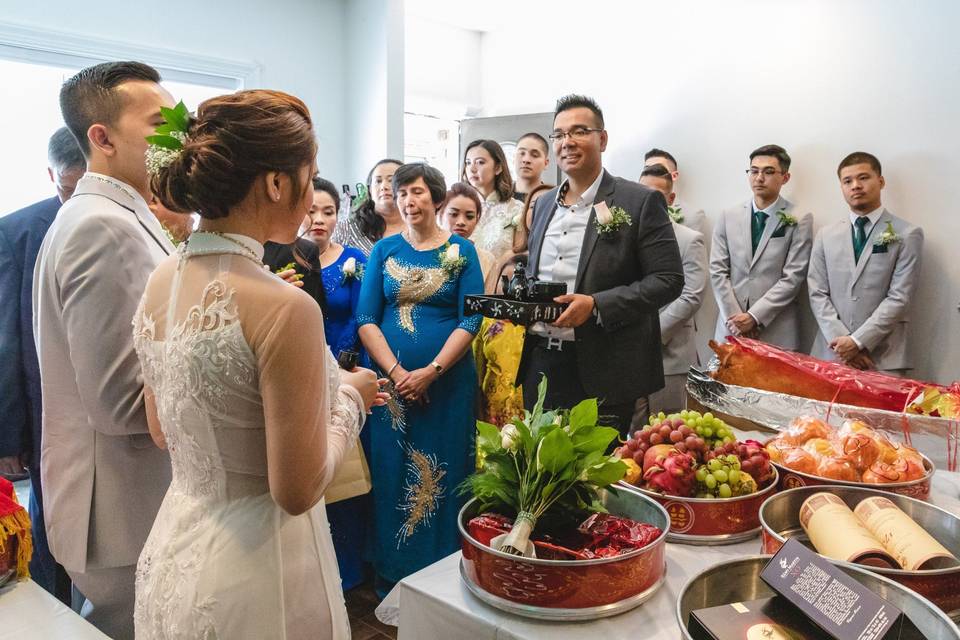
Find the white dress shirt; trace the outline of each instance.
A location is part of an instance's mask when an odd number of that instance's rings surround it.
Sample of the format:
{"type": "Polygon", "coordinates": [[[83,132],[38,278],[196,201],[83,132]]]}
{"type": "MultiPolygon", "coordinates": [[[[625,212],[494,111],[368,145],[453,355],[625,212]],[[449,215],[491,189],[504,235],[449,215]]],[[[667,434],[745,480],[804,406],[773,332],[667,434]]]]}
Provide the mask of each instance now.
{"type": "MultiPolygon", "coordinates": [[[[864,228],[865,238],[869,238],[872,231],[879,219],[882,215],[884,210],[883,206],[881,206],[866,215],[869,222],[864,228]]],[[[860,215],[852,211],[849,214],[851,224],[855,230],[857,219],[861,217],[860,215]]],[[[850,336],[859,349],[863,350],[864,346],[851,332],[850,336]]],[[[866,246],[862,249],[867,250],[866,246]]]]}
{"type": "MultiPolygon", "coordinates": [[[[568,295],[574,293],[581,251],[594,201],[604,174],[602,168],[596,179],[580,197],[571,205],[564,204],[564,198],[569,188],[569,182],[565,181],[558,191],[556,212],[550,222],[543,239],[537,273],[531,275],[542,281],[566,282],[568,295]]],[[[572,327],[560,328],[539,321],[531,327],[530,332],[545,337],[570,341],[575,340],[575,331],[572,327]]]]}

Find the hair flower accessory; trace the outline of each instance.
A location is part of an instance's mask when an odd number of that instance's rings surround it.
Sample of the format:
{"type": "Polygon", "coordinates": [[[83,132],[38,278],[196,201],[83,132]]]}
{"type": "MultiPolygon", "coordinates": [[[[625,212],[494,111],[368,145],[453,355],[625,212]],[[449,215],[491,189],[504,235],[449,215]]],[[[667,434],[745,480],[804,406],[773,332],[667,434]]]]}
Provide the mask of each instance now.
{"type": "Polygon", "coordinates": [[[788,227],[797,226],[798,222],[794,216],[787,214],[785,209],[782,208],[776,212],[781,227],[788,227]]]}
{"type": "Polygon", "coordinates": [[[629,225],[631,221],[629,216],[623,208],[616,206],[612,207],[608,207],[605,202],[601,202],[594,205],[594,209],[596,216],[595,222],[598,233],[604,235],[614,232],[621,227],[625,225],[629,225]]]}
{"type": "Polygon", "coordinates": [[[460,255],[460,248],[458,244],[449,242],[449,239],[443,246],[440,251],[440,266],[451,276],[456,276],[463,268],[466,264],[466,258],[460,255]]]}
{"type": "Polygon", "coordinates": [[[667,206],[668,214],[671,221],[678,224],[682,224],[684,220],[684,216],[682,212],[682,207],[667,206]]]}
{"type": "Polygon", "coordinates": [[[154,134],[146,137],[149,144],[146,153],[146,162],[148,171],[151,176],[157,175],[160,170],[170,165],[180,154],[186,141],[191,117],[184,103],[180,101],[174,108],[160,107],[164,123],[157,127],[154,134]]]}
{"type": "Polygon", "coordinates": [[[875,243],[875,246],[886,246],[900,241],[900,237],[894,230],[890,221],[887,221],[885,230],[880,235],[875,243]]]}

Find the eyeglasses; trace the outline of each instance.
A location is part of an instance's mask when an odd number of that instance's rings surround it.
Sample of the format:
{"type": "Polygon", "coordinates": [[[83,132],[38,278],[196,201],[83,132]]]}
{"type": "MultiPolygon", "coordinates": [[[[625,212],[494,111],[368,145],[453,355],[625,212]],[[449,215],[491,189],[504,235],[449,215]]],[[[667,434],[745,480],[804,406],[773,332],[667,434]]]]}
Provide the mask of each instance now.
{"type": "Polygon", "coordinates": [[[757,168],[752,167],[746,170],[746,174],[752,177],[756,177],[761,174],[767,178],[771,177],[779,173],[783,173],[782,171],[778,171],[772,168],[768,167],[761,170],[757,168]]]}
{"type": "Polygon", "coordinates": [[[555,131],[548,136],[549,139],[554,142],[561,141],[568,137],[574,140],[584,140],[590,133],[604,131],[600,128],[575,127],[566,132],[560,131],[555,131]]]}

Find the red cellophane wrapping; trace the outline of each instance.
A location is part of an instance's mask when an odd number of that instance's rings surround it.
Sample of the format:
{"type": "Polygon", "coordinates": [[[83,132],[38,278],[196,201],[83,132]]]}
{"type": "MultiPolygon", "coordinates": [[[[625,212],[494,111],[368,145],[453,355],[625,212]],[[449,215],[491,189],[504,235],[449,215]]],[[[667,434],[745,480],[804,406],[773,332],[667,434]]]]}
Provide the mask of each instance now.
{"type": "MultiPolygon", "coordinates": [[[[616,556],[636,548],[643,548],[658,538],[662,532],[658,527],[614,515],[597,513],[590,516],[566,539],[561,542],[547,535],[536,535],[533,539],[538,559],[577,560],[616,556]]],[[[485,513],[471,519],[468,524],[468,533],[477,541],[488,546],[494,537],[509,532],[512,526],[512,519],[494,513],[485,513]]]]}
{"type": "Polygon", "coordinates": [[[717,380],[724,383],[823,401],[898,412],[904,411],[921,390],[930,388],[949,394],[956,388],[897,377],[873,371],[861,371],[842,364],[820,360],[807,355],[791,352],[757,340],[728,336],[726,344],[709,343],[719,358],[720,366],[712,375],[717,380]]]}

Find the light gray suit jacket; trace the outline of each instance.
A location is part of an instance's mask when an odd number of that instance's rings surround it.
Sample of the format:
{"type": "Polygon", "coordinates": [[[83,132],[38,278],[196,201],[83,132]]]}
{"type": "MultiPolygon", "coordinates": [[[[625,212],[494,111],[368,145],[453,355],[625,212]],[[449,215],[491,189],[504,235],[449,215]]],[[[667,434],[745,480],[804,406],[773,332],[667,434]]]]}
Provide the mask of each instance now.
{"type": "Polygon", "coordinates": [[[683,218],[680,224],[688,228],[707,236],[707,229],[705,212],[701,209],[688,208],[685,204],[679,201],[675,201],[674,206],[680,208],[680,212],[683,218]]]}
{"type": "Polygon", "coordinates": [[[35,269],[33,295],[34,325],[41,375],[43,416],[42,423],[41,469],[47,535],[54,557],[70,571],[135,565],[171,478],[168,453],[157,448],[149,436],[143,400],[143,382],[139,362],[133,347],[132,320],[152,270],[174,248],[143,199],[88,174],[80,180],[73,196],[62,208],[42,243],[35,269]]]}
{"type": "Polygon", "coordinates": [[[707,284],[708,258],[703,234],[681,224],[673,223],[683,265],[684,285],[680,296],[669,304],[661,308],[659,313],[664,371],[664,375],[686,374],[690,366],[699,364],[695,334],[696,327],[694,317],[702,304],[707,284]]]}
{"type": "Polygon", "coordinates": [[[918,284],[923,237],[921,229],[891,214],[884,209],[878,221],[871,230],[859,261],[855,263],[852,241],[852,227],[849,216],[820,230],[814,243],[808,279],[810,303],[820,329],[815,339],[811,354],[815,357],[826,360],[837,360],[838,356],[829,348],[830,340],[850,334],[866,348],[880,371],[912,368],[912,356],[908,342],[908,323],[913,295],[918,284]],[[900,240],[878,247],[878,239],[886,229],[888,221],[900,240]]]}
{"type": "Polygon", "coordinates": [[[774,211],[782,210],[797,220],[797,225],[783,225],[777,215],[768,216],[756,253],[752,253],[751,228],[751,200],[722,212],[715,227],[711,251],[710,272],[714,293],[719,309],[715,338],[722,343],[729,333],[725,321],[732,315],[749,311],[761,324],[759,339],[790,350],[798,350],[800,339],[800,307],[797,298],[807,272],[812,240],[812,213],[803,213],[792,203],[781,196],[774,207],[774,211]]]}

